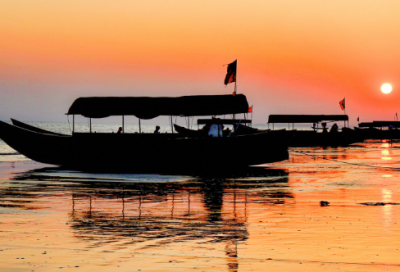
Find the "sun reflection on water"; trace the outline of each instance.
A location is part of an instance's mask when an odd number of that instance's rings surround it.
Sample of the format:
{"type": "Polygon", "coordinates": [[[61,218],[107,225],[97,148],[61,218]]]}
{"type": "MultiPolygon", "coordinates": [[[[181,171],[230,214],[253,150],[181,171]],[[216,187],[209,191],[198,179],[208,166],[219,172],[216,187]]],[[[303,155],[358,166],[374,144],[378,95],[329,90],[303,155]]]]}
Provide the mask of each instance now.
{"type": "MultiPolygon", "coordinates": [[[[385,231],[391,231],[391,229],[393,218],[393,206],[391,205],[385,205],[381,207],[383,208],[382,209],[383,225],[385,229],[385,231]]],[[[381,190],[382,198],[382,202],[391,202],[392,200],[392,191],[384,188],[381,190]]]]}
{"type": "MultiPolygon", "coordinates": [[[[387,149],[385,149],[381,151],[381,153],[383,157],[380,159],[385,160],[392,160],[392,158],[390,156],[390,151],[387,149]]],[[[389,144],[388,143],[384,143],[383,145],[382,143],[382,147],[388,148],[389,146],[389,144]]]]}

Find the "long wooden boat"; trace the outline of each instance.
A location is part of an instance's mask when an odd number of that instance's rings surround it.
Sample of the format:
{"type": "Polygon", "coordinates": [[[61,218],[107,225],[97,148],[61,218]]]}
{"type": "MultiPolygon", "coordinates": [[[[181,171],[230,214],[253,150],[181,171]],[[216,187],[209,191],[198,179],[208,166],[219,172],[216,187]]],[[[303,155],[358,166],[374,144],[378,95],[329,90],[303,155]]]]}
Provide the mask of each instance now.
{"type": "Polygon", "coordinates": [[[292,124],[293,130],[288,130],[288,133],[293,133],[293,139],[288,146],[295,147],[331,146],[335,147],[340,146],[347,146],[351,144],[364,141],[364,137],[354,130],[344,126],[340,130],[335,122],[329,130],[325,124],[334,122],[343,121],[345,125],[348,120],[348,115],[270,115],[269,118],[268,124],[280,124],[284,123],[288,124],[292,124]],[[307,123],[312,124],[312,130],[294,130],[294,124],[307,123]]]}
{"type": "MultiPolygon", "coordinates": [[[[79,133],[74,130],[71,136],[42,133],[11,125],[0,121],[0,138],[13,148],[22,154],[38,162],[80,169],[109,169],[117,171],[132,171],[148,169],[165,169],[173,167],[178,168],[230,167],[256,165],[280,161],[288,159],[288,146],[289,136],[281,131],[275,131],[228,137],[183,137],[175,133],[150,134],[146,133],[124,133],[123,129],[121,134],[101,133],[79,133]]],[[[79,98],[73,103],[67,114],[73,115],[80,114],[89,118],[100,118],[115,115],[134,115],[140,118],[150,119],[160,115],[177,115],[181,116],[208,115],[242,113],[247,112],[248,108],[247,98],[243,95],[230,96],[207,96],[168,98],[147,98],[139,97],[119,98],[111,97],[79,98]],[[150,110],[156,108],[155,112],[150,110]]]]}

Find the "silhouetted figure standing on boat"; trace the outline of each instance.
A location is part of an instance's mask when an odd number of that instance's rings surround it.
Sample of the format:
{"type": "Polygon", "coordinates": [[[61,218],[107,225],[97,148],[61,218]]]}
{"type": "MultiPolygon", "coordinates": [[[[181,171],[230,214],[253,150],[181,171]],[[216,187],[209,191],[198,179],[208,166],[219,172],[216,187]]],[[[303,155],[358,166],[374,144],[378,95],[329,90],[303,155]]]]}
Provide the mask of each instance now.
{"type": "Polygon", "coordinates": [[[121,134],[122,132],[122,127],[119,127],[118,132],[117,130],[117,134],[121,134]]]}
{"type": "Polygon", "coordinates": [[[160,126],[156,126],[154,133],[155,134],[159,134],[160,132],[160,126]]]}
{"type": "Polygon", "coordinates": [[[230,135],[231,131],[228,127],[224,130],[223,131],[223,135],[224,137],[228,137],[230,135]]]}
{"type": "Polygon", "coordinates": [[[323,133],[327,133],[328,131],[326,125],[326,123],[322,123],[323,131],[323,133]]]}
{"type": "Polygon", "coordinates": [[[330,130],[330,133],[337,133],[338,131],[338,125],[335,123],[334,123],[330,130]]]}

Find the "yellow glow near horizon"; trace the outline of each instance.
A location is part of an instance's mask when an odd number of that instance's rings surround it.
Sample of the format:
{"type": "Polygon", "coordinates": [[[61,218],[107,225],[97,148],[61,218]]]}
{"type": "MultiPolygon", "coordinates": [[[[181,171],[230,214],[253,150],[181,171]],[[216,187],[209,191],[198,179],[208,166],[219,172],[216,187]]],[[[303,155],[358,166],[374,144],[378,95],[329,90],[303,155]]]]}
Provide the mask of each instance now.
{"type": "Polygon", "coordinates": [[[386,83],[382,85],[381,88],[382,93],[387,94],[391,93],[392,89],[392,86],[388,83],[386,83]]]}

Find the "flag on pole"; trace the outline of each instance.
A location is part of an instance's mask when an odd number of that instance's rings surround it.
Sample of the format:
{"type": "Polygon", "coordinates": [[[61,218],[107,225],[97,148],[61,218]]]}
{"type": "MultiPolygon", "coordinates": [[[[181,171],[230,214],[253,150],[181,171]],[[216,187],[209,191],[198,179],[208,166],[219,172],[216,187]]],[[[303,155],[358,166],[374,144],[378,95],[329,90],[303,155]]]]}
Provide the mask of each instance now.
{"type": "Polygon", "coordinates": [[[252,106],[248,108],[248,113],[252,113],[253,111],[253,104],[252,106]]]}
{"type": "Polygon", "coordinates": [[[345,98],[339,102],[340,108],[343,110],[345,110],[345,98]]]}
{"type": "Polygon", "coordinates": [[[237,60],[235,60],[235,61],[229,64],[228,63],[226,78],[225,76],[224,84],[226,85],[233,82],[236,82],[236,76],[237,64],[237,60]]]}
{"type": "Polygon", "coordinates": [[[359,116],[357,119],[357,122],[359,122],[359,116]]]}

